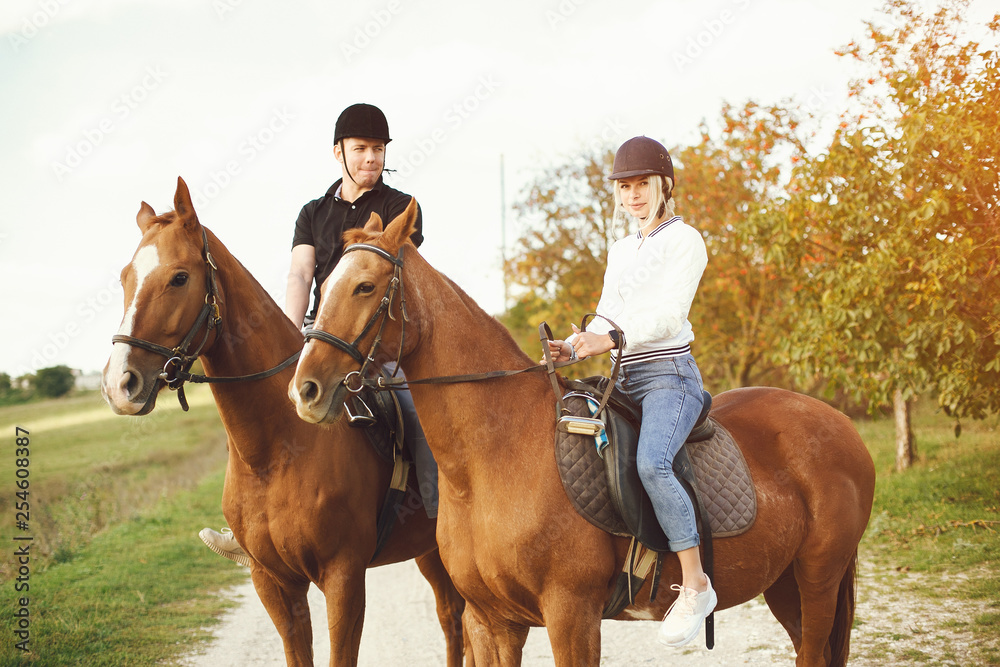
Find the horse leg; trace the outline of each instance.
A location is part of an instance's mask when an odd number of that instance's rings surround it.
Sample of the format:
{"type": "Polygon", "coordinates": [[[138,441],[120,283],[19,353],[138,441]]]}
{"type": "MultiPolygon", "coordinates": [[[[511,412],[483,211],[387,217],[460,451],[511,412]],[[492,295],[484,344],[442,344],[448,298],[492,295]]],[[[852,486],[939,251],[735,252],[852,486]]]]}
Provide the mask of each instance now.
{"type": "Polygon", "coordinates": [[[588,605],[578,598],[565,598],[546,605],[544,612],[545,622],[556,667],[570,667],[600,664],[601,652],[601,606],[588,605]]]}
{"type": "Polygon", "coordinates": [[[763,594],[766,602],[773,615],[785,629],[793,644],[794,649],[798,652],[801,646],[802,632],[800,593],[793,572],[793,567],[789,566],[769,588],[765,590],[763,594]]]}
{"type": "Polygon", "coordinates": [[[440,558],[440,552],[436,549],[415,559],[419,569],[430,584],[435,595],[438,618],[445,635],[448,667],[461,667],[464,649],[463,641],[462,617],[466,602],[457,591],[440,558]]]}
{"type": "Polygon", "coordinates": [[[332,563],[324,570],[319,584],[325,595],[331,652],[329,667],[353,667],[357,665],[363,627],[366,596],[365,581],[365,568],[363,564],[340,565],[332,563]]]}
{"type": "Polygon", "coordinates": [[[508,624],[490,624],[485,617],[478,613],[467,603],[463,617],[463,624],[470,652],[471,660],[469,664],[473,664],[477,667],[517,667],[521,665],[523,647],[528,635],[528,627],[508,624]]]}
{"type": "MultiPolygon", "coordinates": [[[[830,640],[837,618],[838,601],[842,594],[842,582],[849,573],[851,580],[851,602],[853,602],[853,560],[838,563],[828,555],[811,559],[801,558],[794,562],[794,574],[800,593],[802,637],[796,660],[796,667],[829,666],[832,658],[830,640]]],[[[849,613],[853,614],[853,606],[849,613]]]]}
{"type": "Polygon", "coordinates": [[[262,569],[256,567],[252,569],[252,580],[259,597],[282,639],[287,666],[313,666],[312,633],[311,621],[307,597],[309,582],[286,585],[279,584],[272,575],[262,569]]]}

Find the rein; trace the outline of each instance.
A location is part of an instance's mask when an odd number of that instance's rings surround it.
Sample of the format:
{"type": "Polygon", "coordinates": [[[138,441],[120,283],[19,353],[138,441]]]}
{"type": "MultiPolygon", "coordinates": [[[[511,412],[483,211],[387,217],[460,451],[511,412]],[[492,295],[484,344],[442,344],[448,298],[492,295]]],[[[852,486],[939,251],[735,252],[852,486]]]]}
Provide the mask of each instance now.
{"type": "Polygon", "coordinates": [[[271,369],[243,376],[213,377],[188,373],[191,367],[202,351],[213,329],[222,330],[222,319],[218,303],[219,292],[216,278],[217,266],[209,250],[206,230],[202,227],[203,245],[203,259],[207,266],[205,303],[188,333],[177,347],[172,348],[124,334],[117,334],[112,337],[112,343],[122,343],[141,348],[168,358],[151,391],[149,400],[153,400],[159,390],[159,385],[164,382],[170,389],[178,392],[178,400],[184,412],[189,409],[183,387],[185,382],[202,383],[224,383],[259,380],[272,376],[288,367],[300,357],[301,350],[271,369]],[[189,353],[188,349],[201,327],[205,329],[204,334],[194,351],[189,353]]]}
{"type": "MultiPolygon", "coordinates": [[[[373,378],[364,377],[367,366],[374,363],[375,354],[379,346],[388,319],[396,320],[391,311],[391,304],[398,290],[402,317],[399,349],[396,360],[397,372],[405,338],[405,323],[409,321],[406,311],[401,271],[403,266],[403,245],[396,256],[374,245],[358,243],[348,246],[343,253],[361,250],[372,252],[394,264],[393,276],[379,305],[361,332],[351,344],[327,332],[314,328],[305,332],[306,340],[317,339],[332,345],[348,354],[362,366],[359,370],[348,373],[341,382],[348,391],[357,394],[367,387],[377,391],[400,390],[409,385],[426,384],[447,384],[480,381],[508,377],[527,372],[547,370],[555,383],[554,369],[578,363],[578,359],[560,362],[551,362],[547,346],[545,346],[546,363],[517,370],[500,370],[460,375],[441,376],[418,379],[409,379],[397,376],[395,371],[391,377],[378,376],[373,378]],[[378,323],[378,332],[367,355],[362,354],[357,345],[378,323]]],[[[549,328],[543,323],[546,332],[549,328]]]]}

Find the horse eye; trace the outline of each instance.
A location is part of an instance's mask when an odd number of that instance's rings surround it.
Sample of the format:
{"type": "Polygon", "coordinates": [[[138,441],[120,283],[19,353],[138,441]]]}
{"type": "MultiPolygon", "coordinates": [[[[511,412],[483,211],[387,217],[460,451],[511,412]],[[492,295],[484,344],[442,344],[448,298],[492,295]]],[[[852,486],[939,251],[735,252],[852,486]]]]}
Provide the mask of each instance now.
{"type": "Polygon", "coordinates": [[[375,289],[373,284],[369,282],[365,282],[360,284],[356,287],[354,291],[354,295],[364,295],[371,294],[375,289]]]}
{"type": "Polygon", "coordinates": [[[170,282],[170,286],[175,287],[179,287],[183,286],[187,283],[188,279],[188,274],[184,273],[179,273],[173,277],[173,278],[170,282]]]}

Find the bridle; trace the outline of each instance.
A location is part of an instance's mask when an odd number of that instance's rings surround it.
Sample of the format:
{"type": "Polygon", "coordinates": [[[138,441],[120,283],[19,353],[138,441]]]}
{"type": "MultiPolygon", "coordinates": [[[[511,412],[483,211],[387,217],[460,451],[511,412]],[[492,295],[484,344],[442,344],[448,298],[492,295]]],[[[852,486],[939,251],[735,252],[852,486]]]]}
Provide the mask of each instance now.
{"type": "MultiPolygon", "coordinates": [[[[513,376],[521,373],[547,369],[555,389],[557,389],[554,369],[577,363],[576,359],[570,361],[554,362],[550,359],[547,345],[543,345],[546,363],[517,370],[500,370],[469,374],[412,379],[397,376],[405,339],[405,325],[409,320],[405,304],[402,276],[404,244],[395,256],[381,248],[370,244],[358,243],[344,248],[343,255],[355,251],[366,251],[374,253],[393,264],[393,274],[380,303],[361,332],[351,344],[329,333],[315,328],[306,331],[305,336],[307,341],[315,339],[328,343],[348,354],[361,365],[359,370],[348,372],[341,382],[348,391],[357,394],[367,387],[381,391],[405,389],[407,385],[424,384],[446,384],[485,380],[513,376]],[[392,303],[398,291],[401,320],[400,342],[394,371],[390,377],[380,373],[370,379],[365,374],[369,366],[373,364],[388,320],[397,318],[392,314],[392,303]],[[378,329],[367,355],[363,354],[358,346],[377,324],[378,329]]],[[[539,329],[543,340],[552,336],[544,322],[539,329]]],[[[561,396],[557,391],[557,400],[561,396]]]]}
{"type": "Polygon", "coordinates": [[[188,373],[191,367],[204,348],[212,331],[216,330],[217,337],[222,331],[222,319],[218,303],[219,295],[216,273],[218,268],[209,250],[206,230],[202,228],[203,246],[202,257],[207,267],[205,303],[187,334],[178,346],[171,348],[129,335],[114,334],[111,343],[124,343],[168,358],[157,378],[141,414],[145,414],[164,382],[169,388],[178,392],[178,399],[183,410],[187,411],[189,407],[183,389],[184,383],[188,381],[196,383],[221,383],[256,380],[272,376],[294,363],[301,354],[301,350],[271,369],[250,375],[226,377],[211,377],[188,373]],[[205,331],[194,350],[189,352],[189,348],[201,329],[205,331]]]}
{"type": "Polygon", "coordinates": [[[360,369],[347,374],[342,382],[351,393],[359,393],[367,383],[365,374],[371,364],[375,364],[375,355],[380,345],[387,321],[397,319],[392,313],[392,303],[398,292],[401,321],[400,342],[396,360],[396,369],[389,380],[380,374],[376,381],[376,388],[386,389],[390,380],[403,380],[395,377],[402,355],[405,338],[405,325],[409,320],[406,310],[402,279],[403,257],[404,244],[399,249],[398,254],[394,256],[380,247],[368,244],[359,243],[350,245],[344,249],[342,256],[354,251],[366,251],[371,252],[393,264],[393,275],[379,304],[366,325],[354,340],[350,343],[327,332],[315,328],[305,331],[306,342],[316,339],[332,345],[351,356],[354,360],[361,364],[360,369]],[[377,324],[378,329],[367,355],[363,354],[358,346],[377,324]]]}

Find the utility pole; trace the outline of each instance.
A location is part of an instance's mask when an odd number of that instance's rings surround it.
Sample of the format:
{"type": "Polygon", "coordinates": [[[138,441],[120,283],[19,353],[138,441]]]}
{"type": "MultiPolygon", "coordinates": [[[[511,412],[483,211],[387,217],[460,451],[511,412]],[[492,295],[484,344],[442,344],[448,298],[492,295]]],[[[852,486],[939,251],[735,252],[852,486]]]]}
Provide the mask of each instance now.
{"type": "Polygon", "coordinates": [[[504,157],[502,153],[500,155],[500,194],[501,216],[501,253],[503,284],[504,291],[503,296],[503,306],[505,313],[508,308],[509,300],[509,285],[508,274],[506,264],[506,215],[505,192],[505,180],[504,157]]]}

